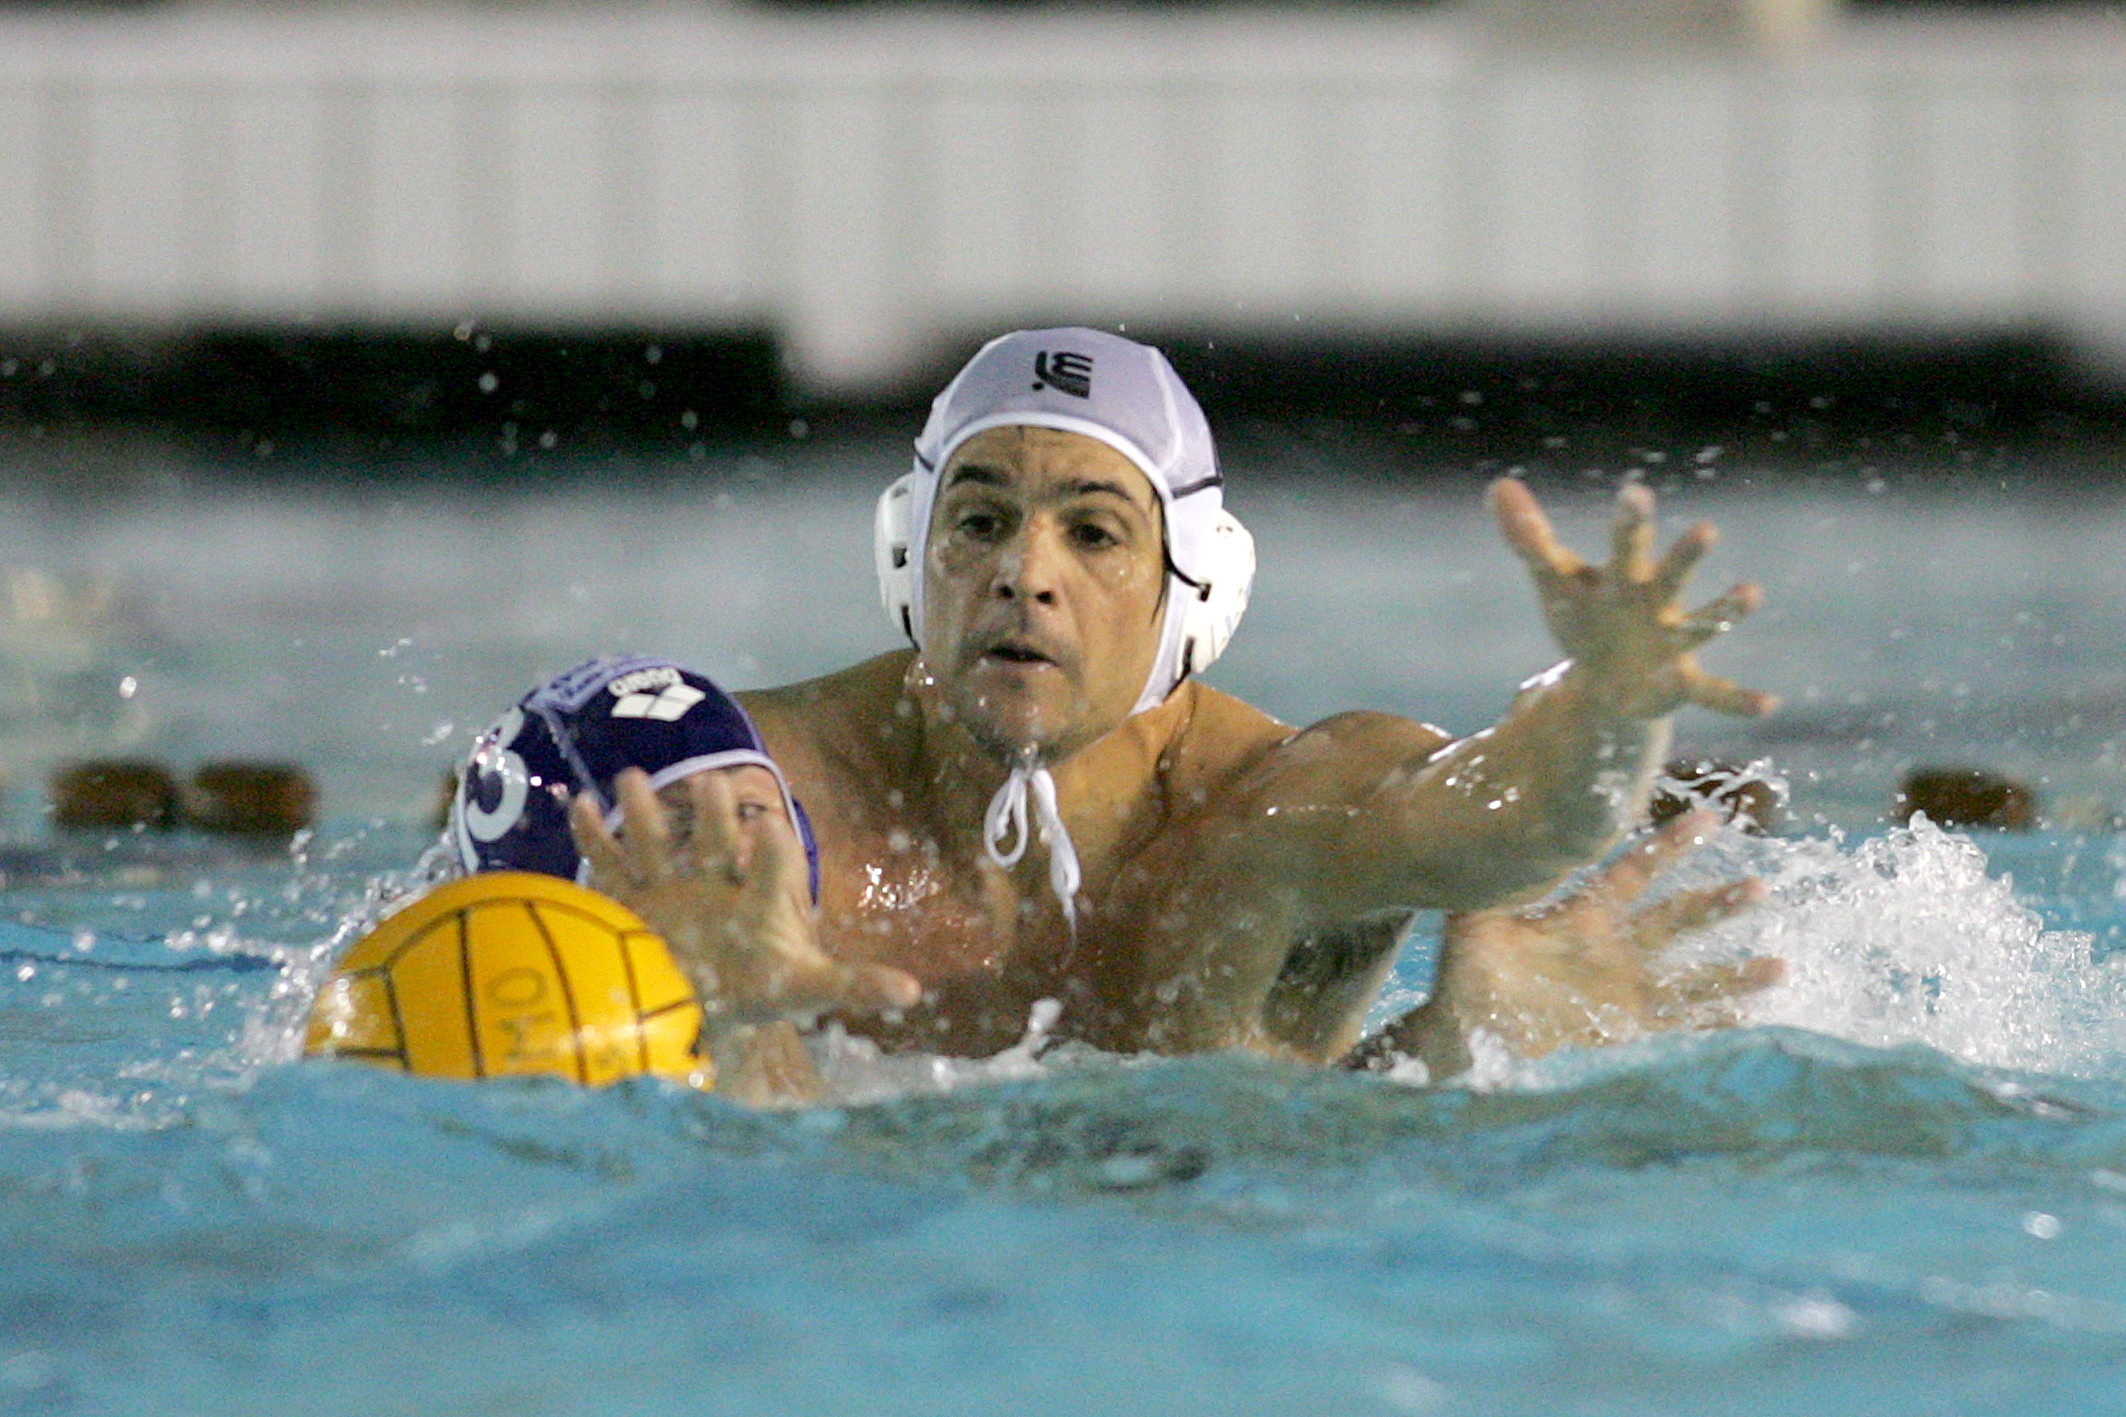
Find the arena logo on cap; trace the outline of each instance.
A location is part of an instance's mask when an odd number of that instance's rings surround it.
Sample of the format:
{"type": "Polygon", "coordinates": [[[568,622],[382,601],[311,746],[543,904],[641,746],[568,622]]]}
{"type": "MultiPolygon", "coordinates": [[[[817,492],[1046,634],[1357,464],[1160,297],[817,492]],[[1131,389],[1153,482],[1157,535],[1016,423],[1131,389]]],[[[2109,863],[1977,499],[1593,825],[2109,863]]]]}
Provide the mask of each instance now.
{"type": "Polygon", "coordinates": [[[684,683],[678,670],[666,666],[641,670],[616,678],[608,687],[618,701],[612,710],[613,718],[642,718],[660,721],[675,721],[706,697],[703,692],[684,683]]]}
{"type": "Polygon", "coordinates": [[[1090,399],[1091,375],[1094,362],[1091,356],[1069,351],[1042,351],[1037,354],[1035,366],[1036,380],[1032,387],[1036,392],[1047,386],[1080,399],[1090,399]]]}

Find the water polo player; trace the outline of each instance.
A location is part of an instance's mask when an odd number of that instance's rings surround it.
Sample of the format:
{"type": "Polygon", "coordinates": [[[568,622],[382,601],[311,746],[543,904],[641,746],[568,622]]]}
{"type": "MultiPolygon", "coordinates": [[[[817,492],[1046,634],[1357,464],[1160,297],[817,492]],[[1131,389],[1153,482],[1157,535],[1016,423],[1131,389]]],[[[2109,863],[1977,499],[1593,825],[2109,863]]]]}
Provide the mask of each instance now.
{"type": "Polygon", "coordinates": [[[722,1092],[745,1092],[744,1078],[763,1069],[735,1058],[738,1044],[777,1047],[773,1072],[810,1068],[776,1042],[728,1031],[794,1014],[819,999],[846,1007],[862,996],[886,1006],[912,1002],[916,985],[891,971],[853,971],[820,952],[808,918],[819,887],[817,851],[808,819],[744,710],[709,679],[661,658],[598,659],[556,677],[528,694],[477,739],[461,774],[446,831],[456,861],[466,871],[533,870],[620,894],[664,938],[707,1009],[722,1092]],[[688,873],[684,911],[673,913],[670,872],[688,873]]]}
{"type": "Polygon", "coordinates": [[[709,679],[662,658],[599,658],[555,677],[529,693],[476,739],[460,777],[447,828],[454,855],[464,871],[526,870],[583,882],[589,869],[570,832],[567,803],[579,794],[595,805],[604,824],[616,830],[627,815],[618,781],[629,768],[641,773],[650,792],[668,794],[670,807],[681,806],[692,778],[712,772],[728,791],[743,850],[768,827],[756,825],[777,817],[794,832],[806,856],[811,895],[817,895],[817,855],[808,821],[743,708],[709,679]]]}
{"type": "MultiPolygon", "coordinates": [[[[1558,543],[1531,494],[1511,480],[1491,491],[1503,536],[1526,563],[1566,663],[1526,685],[1501,724],[1466,740],[1384,713],[1346,713],[1297,731],[1193,678],[1215,658],[1246,608],[1252,547],[1222,504],[1222,480],[1203,413],[1159,351],[1101,331],[1063,329],[1016,333],[984,347],[935,401],[911,470],[881,501],[877,560],[889,615],[914,646],[810,682],[745,697],[763,739],[815,816],[822,864],[818,938],[826,953],[855,967],[905,971],[925,987],[918,1008],[855,1023],[889,1046],[982,1055],[1013,1043],[1037,1000],[1061,1003],[1056,1033],[1119,1051],[1247,1047],[1324,1062],[1347,1056],[1413,910],[1455,910],[1434,997],[1391,1035],[1437,1073],[1459,1069],[1478,1028],[1531,1051],[1699,1018],[1777,975],[1769,961],[1675,975],[1661,971],[1653,926],[1590,938],[1562,933],[1573,912],[1497,914],[1604,854],[1640,810],[1678,706],[1761,713],[1771,701],[1700,670],[1692,653],[1755,607],[1758,592],[1742,585],[1695,612],[1678,604],[1685,581],[1713,538],[1701,524],[1653,558],[1651,495],[1632,487],[1619,498],[1610,561],[1592,566],[1558,543]]],[[[714,921],[721,907],[707,888],[677,912],[691,875],[645,848],[613,891],[630,904],[714,921]]],[[[1705,825],[1689,817],[1609,882],[1620,897],[1653,860],[1705,825]]],[[[1735,891],[1688,897],[1661,920],[1712,919],[1747,899],[1735,891]]]]}

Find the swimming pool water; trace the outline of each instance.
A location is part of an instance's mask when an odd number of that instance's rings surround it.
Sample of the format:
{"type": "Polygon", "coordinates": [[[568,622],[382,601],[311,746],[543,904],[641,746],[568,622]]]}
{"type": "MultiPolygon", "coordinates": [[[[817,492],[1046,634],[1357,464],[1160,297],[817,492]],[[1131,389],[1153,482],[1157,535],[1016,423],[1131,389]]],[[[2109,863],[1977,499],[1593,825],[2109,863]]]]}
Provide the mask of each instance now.
{"type": "MultiPolygon", "coordinates": [[[[1717,517],[1729,536],[1703,579],[1763,578],[1773,605],[1713,661],[1790,699],[1790,712],[1761,730],[1687,720],[1686,743],[1769,758],[1793,786],[1796,829],[1775,841],[1725,837],[1685,874],[1762,873],[1773,902],[1694,948],[1779,953],[1790,973],[1739,1028],[1515,1065],[1489,1058],[1462,1084],[1431,1088],[1227,1056],[1158,1061],[1032,1050],[981,1063],[827,1050],[838,1105],[770,1116],[645,1082],[592,1093],[557,1084],[463,1086],[293,1058],[304,1009],[337,939],[422,848],[436,775],[476,728],[538,676],[598,650],[665,649],[740,685],[813,673],[892,643],[868,582],[868,502],[898,450],[816,446],[679,473],[502,487],[221,484],[185,471],[97,507],[31,487],[0,496],[0,566],[17,572],[0,716],[11,766],[0,958],[0,1412],[1731,1413],[2113,1412],[2126,1368],[2126,843],[2105,817],[2119,798],[2120,505],[1736,476],[1682,488],[1665,515],[1717,517]],[[55,838],[35,806],[45,762],[120,745],[186,766],[213,755],[292,757],[320,774],[329,819],[292,853],[255,853],[190,837],[55,838]],[[2066,827],[2024,837],[1882,827],[1890,783],[1913,761],[1983,761],[2038,779],[2066,827]]],[[[1528,595],[1468,493],[1234,468],[1232,502],[1263,545],[1256,605],[1217,681],[1295,721],[1362,704],[1478,727],[1545,657],[1528,595]]],[[[1599,489],[1554,488],[1573,538],[1599,546],[1599,489]]],[[[1419,996],[1432,938],[1419,924],[1390,1002],[1419,996]]]]}

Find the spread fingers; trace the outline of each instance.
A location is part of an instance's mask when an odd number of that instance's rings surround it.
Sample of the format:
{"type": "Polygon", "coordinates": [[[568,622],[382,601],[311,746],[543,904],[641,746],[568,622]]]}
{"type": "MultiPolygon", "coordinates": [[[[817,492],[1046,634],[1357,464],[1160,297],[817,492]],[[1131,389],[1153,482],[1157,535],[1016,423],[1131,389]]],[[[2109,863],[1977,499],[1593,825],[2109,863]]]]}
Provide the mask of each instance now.
{"type": "Polygon", "coordinates": [[[589,793],[578,793],[570,799],[567,810],[571,833],[578,851],[589,864],[593,881],[616,882],[631,878],[622,851],[610,831],[606,828],[600,806],[589,793]]]}
{"type": "Polygon", "coordinates": [[[1675,540],[1653,571],[1651,582],[1664,601],[1675,600],[1697,564],[1717,542],[1717,532],[1711,523],[1701,521],[1688,529],[1675,540]]]}
{"type": "Polygon", "coordinates": [[[1750,879],[1715,887],[1681,892],[1654,905],[1634,917],[1631,931],[1642,950],[1652,954],[1665,948],[1682,935],[1702,929],[1747,912],[1763,901],[1766,892],[1760,880],[1750,879]]]}
{"type": "MultiPolygon", "coordinates": [[[[797,862],[802,859],[802,849],[788,825],[776,818],[756,834],[743,883],[743,913],[746,918],[763,923],[771,921],[782,911],[795,911],[800,918],[808,913],[804,903],[803,883],[797,875],[797,862]]],[[[728,793],[724,804],[729,807],[728,793]]]]}
{"type": "Polygon", "coordinates": [[[1618,494],[1612,532],[1612,569],[1628,577],[1637,578],[1647,564],[1653,541],[1654,496],[1642,483],[1626,483],[1618,494]]]}
{"type": "Polygon", "coordinates": [[[695,773],[685,780],[694,866],[705,874],[720,875],[733,883],[741,879],[742,867],[737,855],[738,833],[735,801],[724,773],[714,770],[695,773]]]}
{"type": "Polygon", "coordinates": [[[1762,604],[1762,590],[1754,584],[1746,583],[1737,585],[1704,606],[1682,617],[1677,626],[1687,648],[1694,648],[1728,631],[1735,623],[1755,611],[1762,604]]]}
{"type": "Polygon", "coordinates": [[[1602,873],[1604,895],[1620,905],[1637,898],[1655,877],[1681,856],[1703,845],[1720,824],[1717,814],[1702,807],[1682,814],[1628,849],[1602,873]]]}
{"type": "Polygon", "coordinates": [[[1689,702],[1718,713],[1741,717],[1759,717],[1771,713],[1780,701],[1775,695],[1742,687],[1729,680],[1708,674],[1694,664],[1686,662],[1682,668],[1684,697],[1689,702]]]}
{"type": "Polygon", "coordinates": [[[671,830],[662,805],[643,770],[630,767],[617,774],[613,784],[621,820],[617,840],[631,877],[639,881],[650,881],[672,874],[671,830]]]}
{"type": "Polygon", "coordinates": [[[1569,575],[1583,567],[1580,559],[1557,540],[1547,518],[1536,499],[1523,482],[1516,478],[1500,478],[1490,485],[1489,498],[1502,535],[1509,547],[1540,577],[1569,575]]]}
{"type": "Polygon", "coordinates": [[[1744,960],[1699,966],[1662,980],[1663,1013],[1676,1023],[1702,1021],[1707,1008],[1722,1008],[1721,1022],[1733,1017],[1724,1010],[1733,1002],[1779,983],[1785,976],[1785,962],[1775,957],[1755,957],[1744,960]]]}
{"type": "Polygon", "coordinates": [[[823,952],[810,931],[803,850],[792,828],[778,817],[759,837],[743,891],[740,917],[755,942],[775,957],[766,966],[775,983],[767,993],[784,1007],[850,1008],[866,1012],[910,1007],[921,998],[921,986],[911,975],[884,966],[844,964],[823,952]]]}

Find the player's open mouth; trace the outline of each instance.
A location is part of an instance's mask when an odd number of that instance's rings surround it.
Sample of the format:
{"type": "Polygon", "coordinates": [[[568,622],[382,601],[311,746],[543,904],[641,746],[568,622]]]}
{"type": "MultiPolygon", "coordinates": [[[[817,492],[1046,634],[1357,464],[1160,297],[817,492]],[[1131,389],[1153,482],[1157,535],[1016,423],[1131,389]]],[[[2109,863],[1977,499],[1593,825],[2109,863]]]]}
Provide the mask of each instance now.
{"type": "Polygon", "coordinates": [[[1006,642],[993,646],[985,652],[984,658],[991,658],[1014,664],[1047,664],[1053,662],[1049,657],[1022,643],[1016,642],[1006,642]]]}

